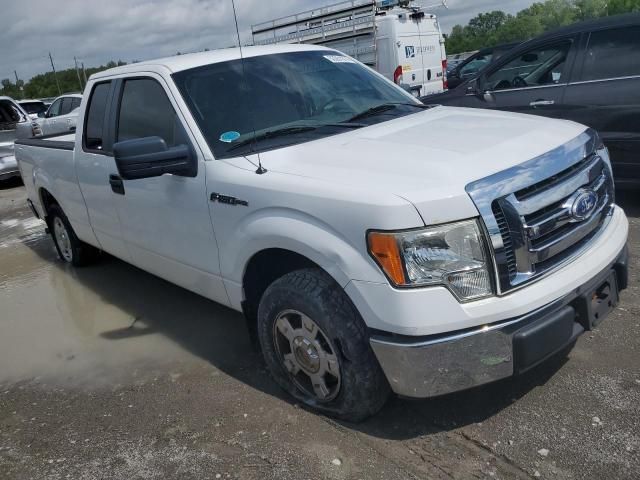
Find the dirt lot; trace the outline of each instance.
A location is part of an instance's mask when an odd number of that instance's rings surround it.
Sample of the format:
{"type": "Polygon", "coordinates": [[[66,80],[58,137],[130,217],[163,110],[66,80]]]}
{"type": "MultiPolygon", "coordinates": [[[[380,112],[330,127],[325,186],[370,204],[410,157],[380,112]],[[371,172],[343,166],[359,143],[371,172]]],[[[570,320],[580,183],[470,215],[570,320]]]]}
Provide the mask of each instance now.
{"type": "Polygon", "coordinates": [[[24,188],[16,184],[0,187],[0,479],[188,479],[223,478],[263,479],[550,478],[640,478],[640,197],[630,192],[619,199],[631,218],[632,279],[619,308],[596,331],[583,335],[569,355],[552,361],[522,377],[468,392],[427,401],[392,400],[377,417],[359,425],[339,423],[304,410],[282,395],[270,380],[259,356],[251,350],[241,315],[163,281],[108,256],[92,267],[75,270],[58,261],[43,227],[26,209],[24,188]]]}

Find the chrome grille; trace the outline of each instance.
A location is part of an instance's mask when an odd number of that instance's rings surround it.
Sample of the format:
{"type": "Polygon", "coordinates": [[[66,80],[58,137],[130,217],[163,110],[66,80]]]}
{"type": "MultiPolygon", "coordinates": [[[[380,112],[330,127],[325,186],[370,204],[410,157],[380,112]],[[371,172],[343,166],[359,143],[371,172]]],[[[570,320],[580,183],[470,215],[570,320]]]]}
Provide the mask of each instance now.
{"type": "Polygon", "coordinates": [[[479,209],[491,240],[499,293],[505,293],[549,272],[580,252],[600,230],[613,205],[614,197],[613,181],[607,152],[604,148],[597,150],[598,138],[594,131],[587,131],[572,142],[549,153],[499,174],[469,185],[467,190],[479,209]]]}

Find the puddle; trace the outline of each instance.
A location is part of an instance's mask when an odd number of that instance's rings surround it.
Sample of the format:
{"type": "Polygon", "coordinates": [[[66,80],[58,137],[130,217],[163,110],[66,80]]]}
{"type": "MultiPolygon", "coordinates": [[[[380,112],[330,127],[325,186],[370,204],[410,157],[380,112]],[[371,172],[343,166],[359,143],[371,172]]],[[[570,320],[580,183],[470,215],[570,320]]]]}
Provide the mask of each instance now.
{"type": "Polygon", "coordinates": [[[100,385],[123,381],[134,370],[139,371],[165,369],[168,373],[177,363],[206,361],[221,369],[241,368],[252,353],[243,319],[239,314],[155,277],[106,255],[95,265],[79,269],[68,266],[58,260],[49,236],[45,234],[43,223],[31,217],[30,212],[20,209],[9,217],[0,215],[0,383],[40,378],[67,383],[86,383],[100,385]]]}

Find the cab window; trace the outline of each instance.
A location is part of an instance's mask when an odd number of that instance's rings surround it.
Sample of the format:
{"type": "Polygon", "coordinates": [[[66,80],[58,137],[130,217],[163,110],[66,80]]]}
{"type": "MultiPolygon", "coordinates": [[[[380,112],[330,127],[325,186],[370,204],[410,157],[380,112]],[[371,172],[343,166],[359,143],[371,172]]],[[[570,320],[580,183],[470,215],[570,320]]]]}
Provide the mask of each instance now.
{"type": "Polygon", "coordinates": [[[154,136],[162,137],[168,147],[187,143],[179,120],[163,88],[156,80],[146,78],[140,79],[131,79],[124,82],[118,119],[117,136],[117,141],[129,140],[154,136]]]}
{"type": "Polygon", "coordinates": [[[518,55],[486,77],[486,89],[492,91],[559,84],[566,81],[565,76],[566,62],[571,45],[569,40],[537,47],[518,55]]]}
{"type": "Polygon", "coordinates": [[[640,26],[629,27],[599,31],[591,33],[587,47],[581,81],[587,81],[640,75],[640,26]]]}

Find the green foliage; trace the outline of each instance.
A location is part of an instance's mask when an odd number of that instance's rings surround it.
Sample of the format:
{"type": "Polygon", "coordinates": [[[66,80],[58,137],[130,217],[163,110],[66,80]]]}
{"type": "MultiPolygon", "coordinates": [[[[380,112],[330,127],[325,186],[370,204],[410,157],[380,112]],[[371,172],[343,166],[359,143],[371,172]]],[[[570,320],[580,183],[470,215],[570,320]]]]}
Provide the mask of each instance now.
{"type": "Polygon", "coordinates": [[[513,15],[500,11],[494,11],[480,14],[470,20],[466,26],[455,25],[447,39],[446,48],[448,54],[470,51],[505,43],[523,41],[539,35],[547,31],[579,21],[610,15],[640,11],[640,0],[546,0],[542,2],[537,2],[513,15]]]}
{"type": "Polygon", "coordinates": [[[630,12],[636,12],[640,11],[640,0],[609,0],[607,9],[607,13],[610,15],[625,13],[630,12]]]}
{"type": "MultiPolygon", "coordinates": [[[[55,77],[52,71],[34,76],[25,84],[21,79],[17,85],[9,79],[5,79],[0,82],[0,96],[9,96],[15,99],[32,98],[42,98],[59,96],[59,92],[55,77]]],[[[71,69],[56,71],[61,93],[80,92],[84,89],[84,77],[81,69],[80,71],[80,80],[74,67],[71,69]]],[[[120,61],[111,61],[104,65],[86,69],[86,75],[88,79],[93,74],[111,68],[118,66],[126,65],[126,62],[120,61]]]]}

